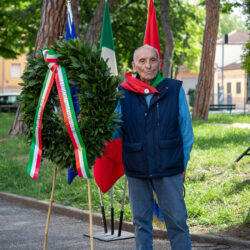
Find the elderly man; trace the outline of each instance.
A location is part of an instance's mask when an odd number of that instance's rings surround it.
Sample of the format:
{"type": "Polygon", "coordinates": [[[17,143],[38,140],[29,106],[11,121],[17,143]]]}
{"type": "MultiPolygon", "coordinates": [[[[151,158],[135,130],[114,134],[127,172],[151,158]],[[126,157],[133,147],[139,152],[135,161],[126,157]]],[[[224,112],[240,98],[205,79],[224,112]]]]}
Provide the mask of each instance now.
{"type": "Polygon", "coordinates": [[[185,179],[185,173],[194,138],[189,111],[181,81],[165,78],[161,75],[159,55],[157,50],[151,46],[145,45],[135,50],[132,64],[136,77],[130,74],[126,74],[127,81],[120,85],[119,89],[124,91],[124,98],[119,101],[116,112],[122,114],[122,120],[121,127],[115,134],[114,139],[123,138],[122,146],[123,150],[122,160],[124,165],[124,170],[128,180],[130,204],[132,209],[133,221],[135,228],[135,245],[137,250],[142,250],[153,249],[153,229],[152,225],[153,217],[153,208],[154,200],[152,188],[154,186],[160,208],[165,221],[172,249],[175,250],[186,250],[191,249],[191,241],[188,227],[186,223],[187,215],[183,194],[183,183],[185,179]]]}

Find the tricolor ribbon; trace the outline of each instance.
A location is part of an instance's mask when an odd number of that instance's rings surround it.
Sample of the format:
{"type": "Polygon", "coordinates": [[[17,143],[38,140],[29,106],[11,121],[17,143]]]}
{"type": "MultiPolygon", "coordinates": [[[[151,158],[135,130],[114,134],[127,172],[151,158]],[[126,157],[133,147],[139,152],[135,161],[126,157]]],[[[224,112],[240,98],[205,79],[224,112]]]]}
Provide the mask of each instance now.
{"type": "Polygon", "coordinates": [[[39,99],[34,122],[33,129],[33,135],[31,148],[28,166],[27,171],[32,178],[36,180],[38,176],[40,165],[42,153],[42,146],[41,129],[43,113],[48,97],[55,79],[60,101],[61,107],[68,132],[74,147],[75,154],[76,166],[78,173],[79,177],[91,178],[91,175],[88,166],[85,147],[80,134],[75,113],[71,96],[68,82],[65,69],[58,64],[57,63],[57,57],[56,52],[45,49],[43,53],[45,60],[49,68],[47,72],[46,77],[44,81],[43,86],[39,99]]]}

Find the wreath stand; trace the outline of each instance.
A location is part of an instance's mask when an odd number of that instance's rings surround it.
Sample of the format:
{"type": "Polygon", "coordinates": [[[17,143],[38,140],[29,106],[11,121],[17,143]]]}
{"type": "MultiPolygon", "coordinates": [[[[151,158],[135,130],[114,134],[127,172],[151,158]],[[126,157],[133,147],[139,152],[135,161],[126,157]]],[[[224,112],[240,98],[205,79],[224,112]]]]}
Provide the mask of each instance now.
{"type": "MultiPolygon", "coordinates": [[[[66,168],[74,162],[73,156],[69,157],[63,153],[68,146],[69,142],[68,134],[64,132],[64,127],[62,119],[56,113],[55,106],[60,105],[56,89],[52,87],[54,77],[59,78],[58,82],[58,86],[65,89],[67,77],[65,69],[67,69],[71,85],[78,88],[79,98],[79,105],[87,108],[81,109],[80,114],[83,118],[79,129],[79,133],[75,133],[77,137],[82,134],[89,135],[84,138],[84,143],[95,150],[86,154],[89,163],[91,166],[102,151],[104,138],[106,140],[110,139],[113,133],[113,127],[117,122],[118,117],[113,114],[117,101],[121,98],[121,93],[117,92],[117,86],[120,81],[119,77],[114,77],[107,73],[108,67],[106,63],[100,56],[99,50],[93,48],[77,39],[62,42],[58,41],[51,47],[39,52],[37,57],[29,59],[26,69],[23,75],[24,82],[20,97],[22,102],[23,119],[27,127],[27,133],[28,137],[32,138],[34,127],[34,115],[39,113],[40,122],[38,119],[36,129],[40,129],[42,119],[43,121],[43,128],[44,148],[49,148],[52,142],[57,142],[57,135],[60,134],[60,148],[53,147],[43,155],[50,160],[58,167],[66,168]],[[49,76],[43,84],[40,83],[46,73],[49,76]],[[96,121],[93,117],[98,117],[101,116],[103,120],[96,121]],[[108,101],[109,105],[103,110],[102,108],[108,101]],[[29,104],[40,104],[40,112],[36,105],[29,104]],[[47,60],[44,64],[43,52],[47,60]],[[42,97],[40,92],[46,90],[46,91],[42,97]],[[55,67],[49,71],[48,66],[55,67]],[[50,104],[44,109],[46,102],[50,104]],[[60,64],[55,64],[57,58],[60,64]],[[97,137],[98,131],[103,131],[97,137]],[[54,155],[60,155],[63,157],[54,157],[54,155]],[[93,95],[95,98],[96,102],[93,101],[93,95]],[[51,72],[56,73],[55,77],[51,72]],[[43,110],[45,115],[42,117],[43,110]],[[95,74],[93,72],[98,69],[95,74]],[[102,81],[97,81],[102,78],[102,81]],[[100,58],[98,62],[97,58],[100,58]],[[49,94],[51,90],[52,94],[49,94]],[[106,96],[106,98],[101,97],[106,96]]],[[[50,219],[54,195],[57,168],[55,168],[46,224],[43,249],[46,250],[50,219]]],[[[87,179],[88,186],[89,214],[91,249],[93,249],[93,227],[91,208],[91,203],[90,180],[87,179]]],[[[31,177],[36,180],[41,161],[31,160],[27,170],[31,177]]],[[[60,92],[61,96],[68,104],[72,113],[73,108],[69,101],[69,91],[60,92]]],[[[34,146],[31,152],[31,156],[39,159],[39,155],[34,146]]],[[[39,134],[36,134],[34,142],[39,142],[39,134]]],[[[85,157],[78,150],[81,157],[85,157]]],[[[84,148],[82,144],[79,149],[84,148]]]]}
{"type": "MultiPolygon", "coordinates": [[[[45,232],[43,248],[43,250],[46,250],[47,248],[47,242],[49,226],[51,213],[53,200],[55,187],[56,177],[57,171],[57,167],[54,168],[53,182],[52,187],[50,200],[49,205],[47,218],[45,232]]],[[[89,233],[90,238],[91,250],[93,250],[93,224],[92,215],[92,211],[91,206],[92,208],[91,201],[91,194],[90,181],[91,180],[87,179],[88,189],[88,195],[89,213],[89,225],[90,235],[89,233]]]]}
{"type": "MultiPolygon", "coordinates": [[[[126,231],[122,231],[122,226],[124,209],[124,205],[126,194],[127,179],[125,175],[124,186],[123,195],[122,200],[119,223],[118,230],[114,230],[114,218],[113,197],[113,186],[110,191],[111,212],[111,228],[110,232],[108,232],[106,220],[105,211],[103,203],[102,196],[100,189],[99,188],[99,193],[101,208],[103,222],[104,228],[104,232],[95,232],[92,237],[99,240],[107,242],[111,241],[128,239],[133,238],[134,238],[134,233],[131,233],[126,231]]],[[[84,234],[84,236],[91,237],[91,234],[84,234]]]]}
{"type": "Polygon", "coordinates": [[[43,250],[46,250],[47,248],[47,240],[49,227],[51,211],[52,207],[53,200],[55,187],[56,177],[57,172],[57,168],[55,166],[54,171],[53,180],[51,194],[49,205],[47,218],[45,232],[43,248],[43,250]]]}
{"type": "Polygon", "coordinates": [[[248,155],[249,157],[250,153],[247,153],[250,151],[250,147],[248,147],[238,158],[234,161],[235,163],[241,160],[241,158],[242,158],[247,155],[248,155]]]}

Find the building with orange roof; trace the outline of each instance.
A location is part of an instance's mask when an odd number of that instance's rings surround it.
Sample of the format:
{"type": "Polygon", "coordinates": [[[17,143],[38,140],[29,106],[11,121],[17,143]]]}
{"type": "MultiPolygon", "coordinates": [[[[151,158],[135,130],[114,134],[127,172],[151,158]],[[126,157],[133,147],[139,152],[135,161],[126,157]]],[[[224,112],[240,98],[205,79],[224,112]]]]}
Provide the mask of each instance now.
{"type": "MultiPolygon", "coordinates": [[[[216,52],[215,59],[215,66],[214,85],[211,91],[211,95],[210,102],[212,104],[224,103],[225,104],[236,104],[236,109],[250,109],[250,83],[249,76],[246,71],[242,69],[241,56],[242,56],[245,44],[249,41],[249,31],[234,30],[228,34],[228,40],[226,44],[224,40],[224,36],[217,40],[216,52]]],[[[183,81],[183,85],[186,95],[190,89],[195,89],[198,81],[198,73],[194,73],[182,67],[179,73],[177,78],[183,81]]]]}

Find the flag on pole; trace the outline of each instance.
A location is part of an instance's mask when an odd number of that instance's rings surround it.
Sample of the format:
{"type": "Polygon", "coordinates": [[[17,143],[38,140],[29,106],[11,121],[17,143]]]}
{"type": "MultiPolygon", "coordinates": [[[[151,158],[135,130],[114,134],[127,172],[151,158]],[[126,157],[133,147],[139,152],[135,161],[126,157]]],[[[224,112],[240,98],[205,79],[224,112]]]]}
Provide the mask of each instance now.
{"type": "MultiPolygon", "coordinates": [[[[119,140],[114,140],[108,143],[106,149],[104,150],[105,154],[101,158],[97,159],[94,168],[94,174],[97,185],[99,186],[103,193],[107,192],[118,179],[123,175],[124,171],[122,161],[122,139],[117,139],[119,140]]],[[[105,59],[109,58],[108,64],[111,69],[111,73],[116,71],[112,71],[112,65],[116,65],[114,49],[113,40],[109,39],[111,37],[112,39],[112,33],[109,12],[108,6],[108,2],[106,1],[103,23],[102,30],[101,46],[100,47],[102,51],[102,57],[105,59]]],[[[144,45],[148,44],[158,50],[160,59],[161,59],[160,43],[157,22],[155,10],[154,5],[152,0],[149,0],[148,9],[148,17],[145,35],[144,41],[144,45]]],[[[156,202],[155,207],[156,207],[155,212],[158,207],[156,202]]],[[[160,211],[157,212],[160,213],[160,211]]]]}
{"type": "Polygon", "coordinates": [[[77,38],[77,36],[74,23],[72,11],[71,6],[71,4],[68,0],[67,5],[67,11],[68,13],[67,18],[66,33],[65,40],[68,40],[77,38]]]}
{"type": "MultiPolygon", "coordinates": [[[[94,174],[95,180],[97,184],[103,193],[107,192],[120,177],[124,174],[124,170],[122,162],[122,142],[121,138],[116,140],[113,140],[108,143],[101,158],[97,159],[94,166],[94,174]]],[[[108,60],[107,63],[110,69],[111,75],[118,75],[116,60],[114,45],[109,9],[108,1],[106,0],[105,5],[102,28],[101,39],[100,44],[101,56],[104,60],[108,60]]]]}
{"type": "MultiPolygon", "coordinates": [[[[148,9],[147,22],[145,34],[144,41],[143,45],[149,45],[157,49],[159,54],[159,58],[160,60],[162,59],[160,47],[160,42],[158,28],[156,14],[154,5],[153,0],[147,0],[148,5],[148,9]]],[[[155,190],[154,186],[152,186],[154,195],[154,205],[153,209],[154,213],[159,220],[162,221],[163,221],[163,216],[160,210],[157,199],[156,198],[155,190]]],[[[162,67],[162,62],[161,64],[161,69],[162,67]]]]}
{"type": "MultiPolygon", "coordinates": [[[[155,9],[154,5],[153,0],[147,0],[149,1],[148,5],[148,9],[147,22],[145,34],[144,41],[143,45],[149,45],[157,49],[158,51],[160,60],[162,59],[160,47],[160,41],[159,37],[157,21],[155,9]]],[[[162,63],[161,66],[162,68],[162,63]]]]}
{"type": "MultiPolygon", "coordinates": [[[[74,23],[72,11],[71,4],[68,0],[67,5],[67,11],[68,15],[67,16],[67,20],[66,31],[65,40],[76,39],[77,37],[77,36],[74,23]]],[[[70,87],[70,90],[72,98],[74,109],[76,114],[80,109],[78,99],[78,98],[74,96],[77,94],[77,87],[70,87]]],[[[78,175],[77,170],[75,171],[71,168],[69,166],[68,171],[68,184],[72,184],[71,183],[76,176],[78,175]]]]}
{"type": "Polygon", "coordinates": [[[115,52],[113,37],[111,22],[110,17],[109,7],[108,0],[106,0],[105,5],[102,28],[100,44],[101,56],[105,61],[108,60],[107,63],[108,67],[110,68],[112,76],[113,75],[118,75],[116,59],[115,52]]]}

